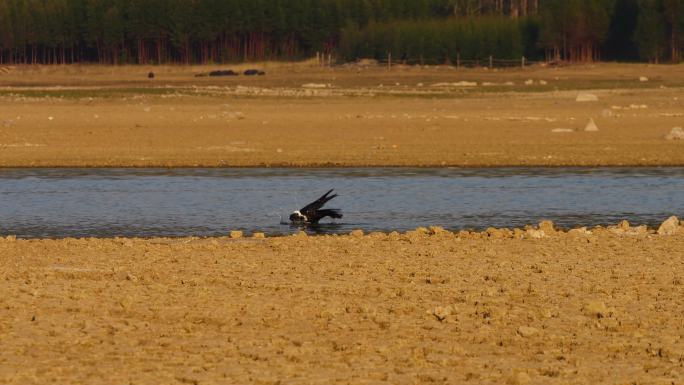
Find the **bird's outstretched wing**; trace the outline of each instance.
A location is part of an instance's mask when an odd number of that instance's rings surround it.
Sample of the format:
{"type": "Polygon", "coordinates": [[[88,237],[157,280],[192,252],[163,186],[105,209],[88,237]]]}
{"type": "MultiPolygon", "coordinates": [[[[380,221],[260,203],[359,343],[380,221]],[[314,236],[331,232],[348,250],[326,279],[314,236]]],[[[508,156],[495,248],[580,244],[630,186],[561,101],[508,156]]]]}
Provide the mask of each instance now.
{"type": "Polygon", "coordinates": [[[318,224],[318,222],[322,219],[326,217],[330,217],[335,219],[339,219],[343,218],[343,215],[340,209],[321,209],[323,210],[318,210],[315,214],[313,218],[310,218],[310,222],[313,224],[318,224]]]}
{"type": "Polygon", "coordinates": [[[328,195],[334,191],[331,189],[315,201],[307,205],[300,210],[301,213],[308,216],[314,214],[318,210],[326,203],[337,196],[338,194],[328,195]]]}

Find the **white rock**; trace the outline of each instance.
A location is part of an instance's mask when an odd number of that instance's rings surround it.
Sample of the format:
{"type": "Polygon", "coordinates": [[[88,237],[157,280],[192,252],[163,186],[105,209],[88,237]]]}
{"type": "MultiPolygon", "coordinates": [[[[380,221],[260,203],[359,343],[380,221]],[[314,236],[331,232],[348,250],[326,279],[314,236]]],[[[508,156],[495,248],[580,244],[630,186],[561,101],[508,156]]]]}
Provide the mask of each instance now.
{"type": "Polygon", "coordinates": [[[679,229],[679,220],[676,216],[672,216],[662,223],[658,230],[658,235],[673,235],[677,233],[679,229]]]}
{"type": "Polygon", "coordinates": [[[431,313],[440,321],[441,321],[447,318],[448,316],[453,314],[453,309],[451,306],[441,307],[443,306],[439,306],[434,309],[433,309],[431,313]]]}
{"type": "Polygon", "coordinates": [[[640,82],[647,82],[650,80],[647,77],[643,76],[642,75],[639,79],[640,82]]]}
{"type": "Polygon", "coordinates": [[[479,84],[477,82],[459,81],[461,82],[447,83],[446,82],[436,83],[432,84],[432,87],[475,87],[479,84]]]}
{"type": "Polygon", "coordinates": [[[592,232],[586,229],[588,228],[585,227],[580,227],[582,228],[577,228],[569,230],[568,233],[568,234],[573,235],[580,235],[584,236],[588,235],[592,235],[592,232]]]}
{"type": "Polygon", "coordinates": [[[597,96],[593,94],[587,93],[579,93],[576,99],[576,102],[595,102],[599,100],[597,96]]]}
{"type": "Polygon", "coordinates": [[[672,140],[684,140],[684,129],[681,128],[683,127],[674,127],[669,134],[668,133],[665,137],[666,140],[674,141],[672,140]]]}
{"type": "Polygon", "coordinates": [[[548,83],[548,82],[544,80],[540,80],[539,83],[541,85],[547,85],[548,83]]]}
{"type": "Polygon", "coordinates": [[[599,131],[599,129],[592,117],[589,121],[585,127],[584,131],[589,132],[594,132],[599,131]]]}
{"type": "Polygon", "coordinates": [[[328,88],[329,86],[328,84],[316,83],[308,83],[302,85],[302,88],[315,89],[321,89],[328,88]]]}
{"type": "Polygon", "coordinates": [[[532,85],[534,84],[534,80],[530,79],[527,80],[523,83],[526,85],[532,85]]]}
{"type": "Polygon", "coordinates": [[[541,239],[546,237],[546,233],[542,230],[532,229],[528,229],[526,232],[527,237],[533,239],[541,239]]]}
{"type": "Polygon", "coordinates": [[[551,130],[552,133],[571,133],[575,131],[573,129],[565,128],[556,128],[551,130]]]}
{"type": "Polygon", "coordinates": [[[583,308],[584,313],[590,316],[593,316],[598,318],[602,318],[607,317],[615,311],[611,308],[608,308],[604,302],[596,300],[590,301],[585,304],[583,308]]]}
{"type": "Polygon", "coordinates": [[[461,81],[453,84],[460,87],[475,87],[479,84],[476,82],[461,81]]]}

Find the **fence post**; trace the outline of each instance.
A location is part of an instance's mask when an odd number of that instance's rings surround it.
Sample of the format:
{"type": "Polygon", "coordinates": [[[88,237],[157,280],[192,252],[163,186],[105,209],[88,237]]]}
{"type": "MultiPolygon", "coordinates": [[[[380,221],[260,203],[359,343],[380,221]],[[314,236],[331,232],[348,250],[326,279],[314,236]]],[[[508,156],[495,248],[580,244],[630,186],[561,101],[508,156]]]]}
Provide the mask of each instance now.
{"type": "Polygon", "coordinates": [[[526,59],[523,55],[521,61],[521,67],[524,68],[526,63],[526,59]]]}
{"type": "Polygon", "coordinates": [[[388,70],[391,70],[392,62],[392,56],[391,52],[388,52],[388,70]]]}
{"type": "Polygon", "coordinates": [[[493,67],[493,58],[491,54],[489,57],[489,68],[492,69],[493,67]]]}
{"type": "Polygon", "coordinates": [[[328,67],[331,67],[332,65],[332,55],[330,52],[328,55],[328,67]]]}
{"type": "Polygon", "coordinates": [[[460,53],[457,53],[457,69],[460,68],[461,61],[460,58],[460,53]]]}

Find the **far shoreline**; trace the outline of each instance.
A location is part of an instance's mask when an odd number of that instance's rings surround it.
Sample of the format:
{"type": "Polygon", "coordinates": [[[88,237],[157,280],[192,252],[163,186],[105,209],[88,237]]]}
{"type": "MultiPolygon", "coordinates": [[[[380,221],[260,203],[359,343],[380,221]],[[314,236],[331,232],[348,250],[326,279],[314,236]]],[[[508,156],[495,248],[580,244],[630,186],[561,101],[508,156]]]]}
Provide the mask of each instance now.
{"type": "Polygon", "coordinates": [[[392,68],[356,65],[329,68],[306,63],[264,63],[265,76],[232,79],[194,78],[195,71],[211,67],[159,67],[153,80],[148,81],[145,67],[20,67],[0,76],[0,83],[51,86],[76,86],[75,90],[53,95],[42,91],[0,94],[0,168],[71,168],[78,167],[115,168],[135,167],[158,168],[222,167],[239,168],[455,167],[462,168],[526,167],[684,167],[684,140],[668,140],[676,128],[684,126],[684,65],[608,64],[604,63],[553,68],[537,66],[521,69],[392,68]],[[139,83],[135,88],[116,93],[103,84],[139,83]],[[169,83],[168,92],[158,93],[159,87],[169,83]],[[188,85],[179,93],[172,85],[188,85]],[[588,102],[577,96],[591,92],[588,102]]]}

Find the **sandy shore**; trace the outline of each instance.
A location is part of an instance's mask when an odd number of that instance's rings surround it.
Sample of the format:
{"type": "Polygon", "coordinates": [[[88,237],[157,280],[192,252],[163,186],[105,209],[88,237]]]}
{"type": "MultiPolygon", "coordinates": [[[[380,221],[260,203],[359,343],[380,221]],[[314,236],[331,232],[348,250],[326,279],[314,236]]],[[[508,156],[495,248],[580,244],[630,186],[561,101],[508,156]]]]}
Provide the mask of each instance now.
{"type": "Polygon", "coordinates": [[[307,64],[289,65],[265,64],[266,77],[197,78],[193,75],[219,67],[15,67],[0,76],[0,167],[7,167],[228,166],[553,166],[684,165],[684,141],[668,141],[663,138],[673,127],[684,126],[684,66],[608,65],[497,70],[438,67],[351,67],[321,68],[307,64]],[[592,93],[599,101],[576,102],[579,93],[592,93]],[[599,132],[583,131],[591,118],[598,124],[599,132]],[[156,71],[155,80],[145,78],[148,70],[156,71]]]}
{"type": "Polygon", "coordinates": [[[271,238],[19,240],[0,238],[0,384],[82,383],[95,384],[129,383],[200,384],[243,383],[266,384],[367,384],[463,383],[520,384],[533,383],[674,384],[684,382],[684,227],[671,237],[627,227],[558,234],[545,227],[543,237],[535,230],[514,232],[493,230],[481,234],[423,233],[271,238]]]}

